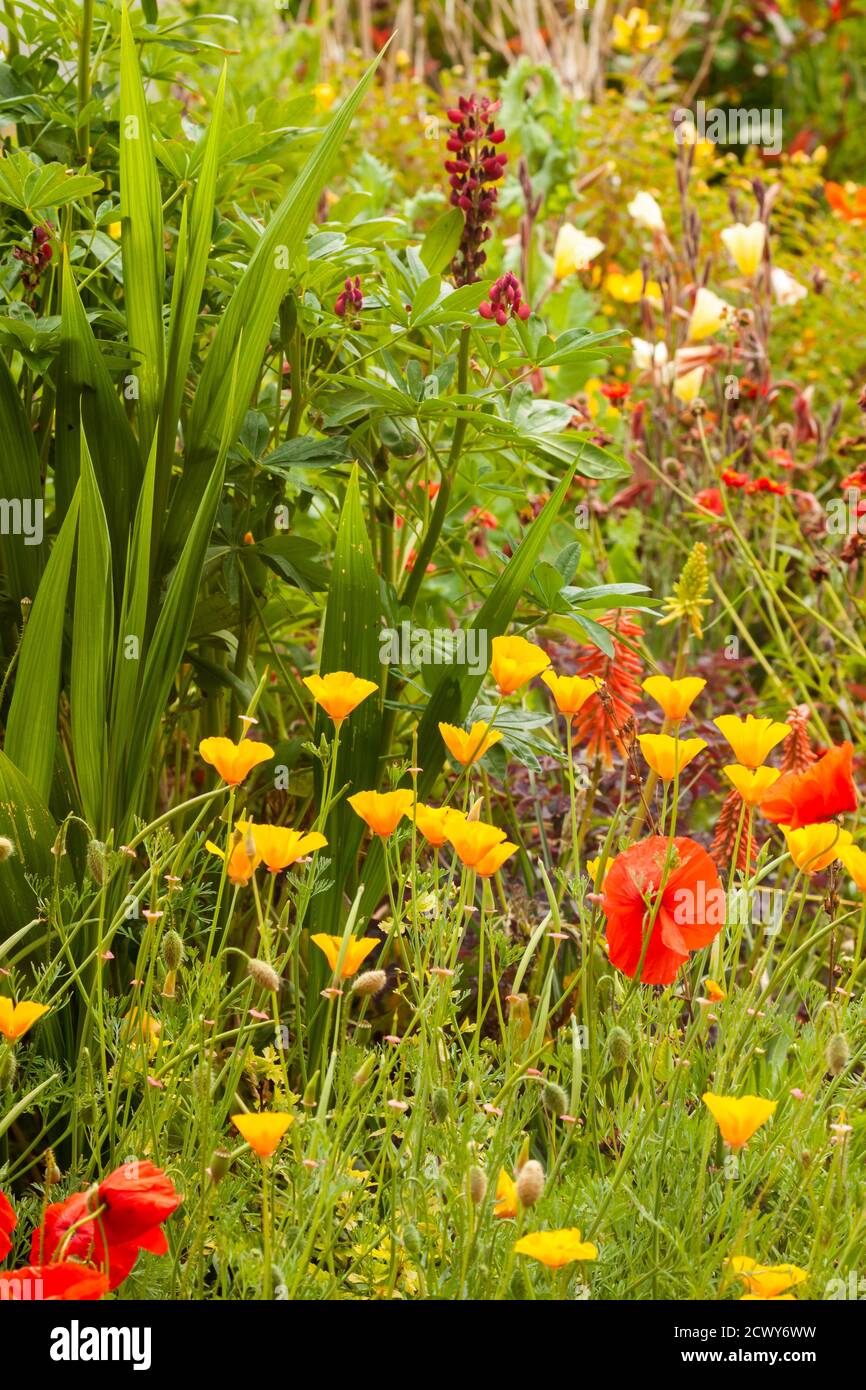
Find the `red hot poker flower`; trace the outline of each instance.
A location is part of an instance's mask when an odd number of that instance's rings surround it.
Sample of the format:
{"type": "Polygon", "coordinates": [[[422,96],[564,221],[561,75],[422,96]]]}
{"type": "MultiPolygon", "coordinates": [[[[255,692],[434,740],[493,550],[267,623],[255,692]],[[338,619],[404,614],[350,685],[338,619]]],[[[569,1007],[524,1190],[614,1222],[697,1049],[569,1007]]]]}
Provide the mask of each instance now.
{"type": "Polygon", "coordinates": [[[832,747],[826,754],[804,771],[787,773],[777,780],[761,801],[760,808],[763,815],[773,822],[795,830],[806,825],[826,821],[841,813],[857,810],[857,794],[852,775],[853,745],[845,740],[841,745],[832,747]]]}
{"type": "Polygon", "coordinates": [[[650,836],[632,845],[615,858],[605,879],[603,902],[611,964],[633,978],[639,966],[650,920],[654,921],[640,976],[643,984],[670,984],[690,953],[711,943],[725,922],[725,896],[715,866],[706,851],[689,837],[677,837],[670,843],[665,837],[650,836]]]}

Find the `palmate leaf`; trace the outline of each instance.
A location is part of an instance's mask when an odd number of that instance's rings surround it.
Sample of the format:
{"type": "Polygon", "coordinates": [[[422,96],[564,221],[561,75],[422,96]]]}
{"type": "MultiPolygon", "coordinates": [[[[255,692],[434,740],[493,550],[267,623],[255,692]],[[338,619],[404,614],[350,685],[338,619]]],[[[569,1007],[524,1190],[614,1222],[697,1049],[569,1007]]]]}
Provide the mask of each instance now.
{"type": "Polygon", "coordinates": [[[294,262],[303,245],[308,226],[336,156],[366,90],[385,50],[376,57],[351,95],[341,105],[271,219],[219,323],[199,381],[186,432],[186,459],[166,530],[166,545],[170,553],[177,549],[186,531],[193,502],[200,496],[218,444],[221,421],[226,419],[228,384],[232,365],[242,335],[245,349],[239,363],[237,393],[229,430],[230,444],[237,438],[260,372],[262,361],[281,302],[288,291],[294,262]]]}
{"type": "Polygon", "coordinates": [[[57,737],[57,713],[67,593],[78,522],[79,492],[77,487],[40,582],[20,649],[18,666],[6,729],[5,752],[47,804],[51,792],[52,774],[57,737]]]}
{"type": "Polygon", "coordinates": [[[122,248],[126,313],[129,343],[136,360],[139,389],[137,412],[140,451],[147,455],[156,425],[164,375],[165,339],[162,314],[165,275],[162,201],[147,107],[132,30],[125,6],[121,18],[120,97],[120,175],[122,218],[122,248]]]}

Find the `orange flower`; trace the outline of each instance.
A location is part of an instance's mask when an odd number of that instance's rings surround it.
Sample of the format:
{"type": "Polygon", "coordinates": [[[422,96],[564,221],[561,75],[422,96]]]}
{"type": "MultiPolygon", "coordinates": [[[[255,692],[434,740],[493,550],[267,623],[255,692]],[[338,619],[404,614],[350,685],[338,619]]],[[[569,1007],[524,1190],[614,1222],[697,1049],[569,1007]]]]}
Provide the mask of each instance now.
{"type": "Polygon", "coordinates": [[[318,832],[305,833],[291,828],[248,822],[238,822],[238,829],[251,832],[256,851],[256,860],[264,863],[269,872],[274,873],[289,867],[305,856],[328,845],[326,838],[318,832]]]}
{"type": "Polygon", "coordinates": [[[541,676],[542,681],[547,685],[553,695],[558,711],[564,715],[575,716],[591,696],[597,693],[601,681],[594,677],[585,678],[577,675],[569,676],[559,675],[551,671],[544,671],[541,676]]]}
{"type": "Polygon", "coordinates": [[[744,719],[733,715],[723,715],[713,721],[730,745],[738,762],[744,766],[753,770],[762,765],[772,749],[791,733],[791,725],[779,723],[769,718],[757,718],[749,713],[744,719]]]}
{"type": "MultiPolygon", "coordinates": [[[[377,938],[364,938],[358,939],[350,937],[346,945],[345,953],[340,971],[341,978],[346,979],[355,974],[369,954],[381,943],[377,938]]],[[[344,937],[320,933],[311,936],[311,941],[325,954],[332,971],[336,973],[341,952],[343,948],[344,937]]]]}
{"type": "Polygon", "coordinates": [[[701,1097],[718,1125],[724,1140],[734,1149],[742,1148],[774,1112],[778,1102],[751,1095],[740,1097],[729,1097],[707,1092],[701,1097]]]}
{"type": "Polygon", "coordinates": [[[0,996],[0,1033],[11,1041],[16,1041],[25,1035],[31,1026],[48,1011],[48,1006],[29,1001],[21,1001],[15,1005],[10,997],[0,996]]]}
{"type": "Polygon", "coordinates": [[[657,675],[646,678],[642,684],[642,689],[659,704],[668,720],[678,722],[685,717],[695,699],[706,685],[706,680],[698,677],[684,677],[676,680],[664,675],[657,675]]]}
{"type": "Polygon", "coordinates": [[[852,835],[832,822],[813,825],[807,825],[794,830],[782,827],[789,853],[797,868],[807,874],[819,873],[840,858],[852,844],[852,835]]]}
{"type": "Polygon", "coordinates": [[[315,700],[338,726],[365,699],[379,688],[375,682],[356,677],[352,672],[338,671],[323,676],[317,675],[304,678],[303,682],[312,694],[315,700]]]}
{"type": "Polygon", "coordinates": [[[362,791],[348,798],[348,803],[360,818],[378,835],[385,838],[392,834],[403,817],[408,814],[413,804],[413,792],[409,789],[399,789],[386,793],[380,793],[373,791],[362,791]]]}
{"type": "Polygon", "coordinates": [[[722,771],[732,783],[743,800],[750,806],[760,805],[768,790],[781,776],[779,770],[763,766],[753,770],[736,764],[723,766],[722,771]]]}
{"type": "Polygon", "coordinates": [[[450,807],[433,807],[417,802],[414,813],[414,819],[419,831],[429,843],[435,847],[443,845],[447,840],[446,821],[448,816],[453,813],[450,807]]]}
{"type": "Polygon", "coordinates": [[[274,1153],[286,1131],[293,1122],[293,1116],[285,1113],[251,1113],[231,1115],[232,1122],[255,1153],[262,1159],[270,1157],[274,1153]]]}
{"type": "Polygon", "coordinates": [[[503,738],[502,733],[491,728],[486,722],[474,722],[468,733],[461,728],[445,723],[438,723],[439,731],[452,757],[462,765],[473,764],[481,759],[487,751],[503,738]]]}
{"type": "Polygon", "coordinates": [[[793,1295],[788,1294],[787,1290],[808,1280],[808,1272],[792,1264],[785,1264],[766,1266],[747,1256],[736,1256],[726,1261],[726,1268],[746,1285],[749,1292],[743,1295],[741,1301],[793,1299],[793,1295]]]}
{"type": "Polygon", "coordinates": [[[514,1251],[534,1258],[549,1268],[556,1269],[563,1267],[575,1261],[594,1260],[598,1255],[598,1248],[594,1243],[582,1241],[580,1230],[575,1227],[551,1231],[541,1231],[528,1234],[517,1241],[514,1246],[514,1251]]]}
{"type": "Polygon", "coordinates": [[[514,693],[522,686],[549,666],[550,658],[542,649],[520,636],[493,638],[491,670],[501,695],[506,696],[514,693]]]}
{"type": "Polygon", "coordinates": [[[707,746],[705,739],[695,738],[682,740],[663,734],[643,734],[638,738],[644,758],[652,770],[664,781],[672,780],[687,767],[690,762],[707,746]]]}
{"type": "Polygon", "coordinates": [[[476,867],[489,855],[494,848],[506,840],[506,832],[493,825],[480,821],[470,821],[458,812],[452,812],[446,819],[447,838],[454,848],[461,862],[466,867],[476,867]]]}
{"type": "Polygon", "coordinates": [[[505,861],[518,851],[518,846],[506,840],[496,845],[483,856],[474,867],[478,875],[485,878],[490,877],[500,869],[505,861]]]}
{"type": "Polygon", "coordinates": [[[232,786],[239,785],[254,767],[274,757],[274,750],[266,744],[244,738],[237,744],[225,737],[209,737],[199,743],[199,753],[205,762],[215,767],[223,781],[232,786]]]}
{"type": "Polygon", "coordinates": [[[866,222],[866,187],[848,183],[844,187],[834,182],[826,182],[823,187],[829,205],[846,221],[854,224],[866,222]]]}
{"type": "MultiPolygon", "coordinates": [[[[260,855],[255,848],[251,857],[249,852],[250,846],[246,835],[237,835],[228,856],[227,876],[232,884],[239,886],[247,886],[260,860],[260,855]]],[[[211,853],[225,860],[225,852],[214,842],[207,840],[204,847],[211,853]]]]}
{"type": "Polygon", "coordinates": [[[795,830],[806,825],[828,820],[837,815],[857,809],[857,795],[852,776],[853,745],[846,741],[830,750],[816,762],[801,772],[790,772],[781,777],[760,801],[761,812],[767,819],[795,830]]]}
{"type": "Polygon", "coordinates": [[[726,992],[723,987],[710,977],[706,977],[704,984],[707,998],[713,1002],[721,1002],[727,997],[726,992]]]}
{"type": "Polygon", "coordinates": [[[515,1183],[504,1168],[500,1170],[497,1182],[493,1212],[494,1217],[501,1219],[515,1218],[518,1211],[518,1201],[515,1183]]]}

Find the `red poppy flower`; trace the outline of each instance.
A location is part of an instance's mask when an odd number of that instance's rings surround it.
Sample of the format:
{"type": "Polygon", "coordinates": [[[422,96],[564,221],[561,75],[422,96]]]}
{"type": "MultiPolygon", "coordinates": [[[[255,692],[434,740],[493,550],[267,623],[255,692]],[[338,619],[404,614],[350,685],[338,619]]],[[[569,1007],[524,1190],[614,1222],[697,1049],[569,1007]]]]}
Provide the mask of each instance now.
{"type": "MultiPolygon", "coordinates": [[[[79,1193],[61,1202],[49,1205],[46,1210],[43,1226],[35,1231],[32,1239],[30,1256],[34,1264],[51,1259],[58,1251],[71,1226],[78,1226],[64,1247],[63,1254],[96,1266],[107,1275],[109,1289],[114,1290],[129,1276],[135,1264],[140,1248],[151,1248],[149,1243],[138,1241],[109,1246],[104,1238],[99,1219],[86,1220],[90,1207],[87,1193],[79,1193]]],[[[154,1233],[164,1241],[162,1233],[157,1226],[154,1233]]],[[[164,1253],[163,1249],[153,1253],[164,1253]]]]}
{"type": "Polygon", "coordinates": [[[666,837],[650,836],[629,847],[615,858],[605,879],[603,901],[611,963],[625,974],[634,978],[644,950],[646,928],[654,913],[653,925],[640,978],[646,984],[670,984],[690,953],[711,943],[725,922],[725,897],[715,865],[705,850],[689,837],[676,837],[671,843],[666,837]]]}
{"type": "Polygon", "coordinates": [[[853,745],[847,741],[832,748],[822,757],[804,771],[787,773],[776,781],[760,802],[761,813],[769,820],[792,829],[798,829],[806,825],[826,821],[839,814],[857,809],[857,794],[852,775],[853,745]]]}
{"type": "Polygon", "coordinates": [[[4,1193],[0,1189],[0,1260],[4,1259],[11,1248],[11,1233],[15,1228],[17,1221],[15,1213],[4,1193]]]}
{"type": "Polygon", "coordinates": [[[693,500],[698,507],[717,515],[724,515],[724,506],[720,490],[712,487],[703,489],[696,493],[693,500]]]}
{"type": "Polygon", "coordinates": [[[183,1201],[168,1176],[149,1161],[132,1161],[117,1169],[99,1184],[97,1200],[108,1209],[100,1216],[109,1246],[124,1244],[138,1239],[166,1220],[183,1201]]]}
{"type": "Polygon", "coordinates": [[[749,478],[747,474],[733,469],[726,469],[721,475],[721,481],[727,486],[733,488],[743,488],[748,484],[749,478]]]}
{"type": "Polygon", "coordinates": [[[14,1270],[0,1273],[0,1300],[22,1301],[97,1300],[108,1291],[108,1281],[105,1275],[89,1266],[72,1261],[27,1266],[14,1270]]]}

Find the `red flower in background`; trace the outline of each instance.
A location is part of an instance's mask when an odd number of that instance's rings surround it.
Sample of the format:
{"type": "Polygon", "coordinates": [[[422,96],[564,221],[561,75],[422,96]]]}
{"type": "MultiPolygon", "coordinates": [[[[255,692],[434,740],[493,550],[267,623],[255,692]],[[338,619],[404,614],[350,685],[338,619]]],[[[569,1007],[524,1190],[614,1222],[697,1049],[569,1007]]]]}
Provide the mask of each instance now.
{"type": "Polygon", "coordinates": [[[651,918],[654,922],[643,960],[642,983],[669,985],[690,953],[710,944],[725,922],[725,897],[715,865],[705,850],[690,838],[650,836],[629,847],[614,859],[604,883],[603,903],[611,964],[633,979],[640,963],[651,918]]]}
{"type": "Polygon", "coordinates": [[[108,1291],[108,1281],[104,1274],[88,1266],[72,1261],[62,1261],[54,1263],[27,1266],[14,1270],[0,1273],[0,1301],[22,1301],[97,1300],[108,1291]]]}
{"type": "Polygon", "coordinates": [[[0,1260],[4,1259],[11,1248],[11,1234],[18,1222],[14,1211],[4,1193],[0,1189],[0,1260]]]}
{"type": "Polygon", "coordinates": [[[607,767],[612,766],[614,746],[622,752],[622,732],[632,716],[633,707],[641,700],[640,681],[643,669],[641,660],[631,649],[635,640],[643,637],[643,629],[632,618],[628,610],[619,610],[605,615],[598,620],[612,635],[614,654],[609,658],[596,646],[584,646],[573,673],[584,678],[595,677],[605,685],[604,693],[590,696],[574,720],[575,745],[585,745],[587,761],[599,755],[607,767]]]}
{"type": "Polygon", "coordinates": [[[694,499],[695,504],[705,510],[718,515],[724,515],[724,506],[721,493],[718,488],[705,488],[695,494],[694,499]]]}
{"type": "Polygon", "coordinates": [[[804,771],[786,773],[772,786],[760,803],[761,812],[770,821],[793,829],[828,820],[839,814],[856,810],[857,794],[852,775],[853,745],[847,741],[834,747],[804,771]]]}
{"type": "Polygon", "coordinates": [[[98,1185],[98,1201],[108,1207],[101,1218],[108,1244],[119,1244],[139,1239],[166,1220],[180,1205],[182,1198],[167,1175],[149,1161],[132,1161],[117,1169],[98,1185]]]}
{"type": "Polygon", "coordinates": [[[496,148],[505,141],[505,131],[495,125],[493,118],[500,108],[501,102],[473,96],[459,98],[458,106],[448,110],[447,115],[454,128],[447,139],[447,149],[452,157],[445,161],[445,169],[450,178],[452,204],[463,212],[465,220],[460,246],[451,267],[457,286],[473,283],[480,279],[478,272],[487,260],[483,245],[492,235],[489,224],[498,196],[495,185],[502,176],[508,157],[496,148]]]}

